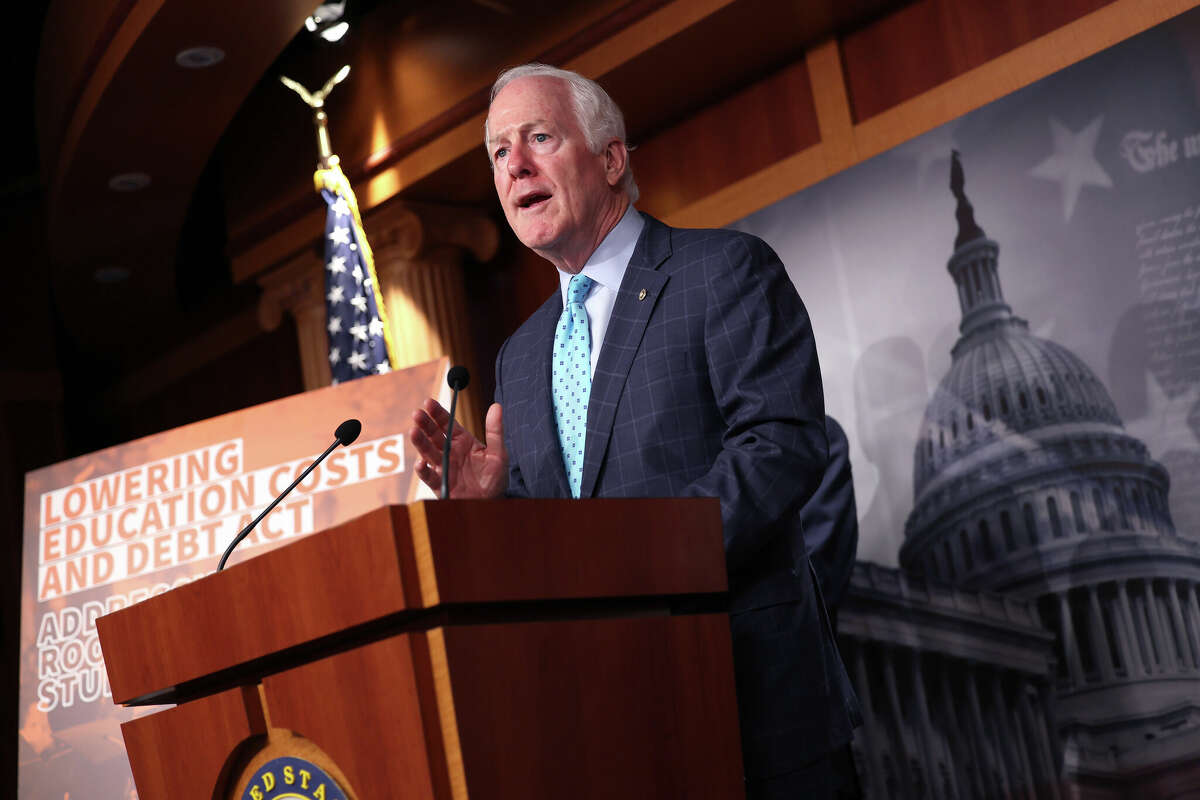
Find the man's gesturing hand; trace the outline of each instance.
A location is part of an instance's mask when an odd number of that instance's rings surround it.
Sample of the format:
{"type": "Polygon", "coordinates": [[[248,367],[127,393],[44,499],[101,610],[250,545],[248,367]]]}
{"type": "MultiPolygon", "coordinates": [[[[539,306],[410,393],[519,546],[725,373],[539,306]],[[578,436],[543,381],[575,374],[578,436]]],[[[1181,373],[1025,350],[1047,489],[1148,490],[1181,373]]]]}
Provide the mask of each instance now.
{"type": "MultiPolygon", "coordinates": [[[[498,404],[492,404],[487,413],[485,423],[485,445],[457,423],[453,431],[450,456],[451,474],[450,497],[455,498],[491,498],[500,496],[508,485],[508,459],[503,438],[502,407],[498,404]]],[[[413,413],[414,426],[409,432],[409,437],[420,457],[414,469],[422,481],[435,491],[440,491],[442,454],[449,422],[449,413],[433,399],[429,399],[413,413]]]]}

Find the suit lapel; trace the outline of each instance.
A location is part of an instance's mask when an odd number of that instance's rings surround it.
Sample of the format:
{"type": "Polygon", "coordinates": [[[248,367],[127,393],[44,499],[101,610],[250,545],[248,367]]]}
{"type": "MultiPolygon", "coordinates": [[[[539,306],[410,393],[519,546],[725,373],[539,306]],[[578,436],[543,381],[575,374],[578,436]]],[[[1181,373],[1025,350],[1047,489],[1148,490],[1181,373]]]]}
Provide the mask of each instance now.
{"type": "Polygon", "coordinates": [[[616,408],[647,325],[660,293],[669,278],[657,269],[671,254],[670,229],[644,214],[646,221],[644,230],[625,273],[612,313],[592,384],[588,406],[586,443],[580,497],[593,496],[599,474],[611,437],[616,408]]]}
{"type": "Polygon", "coordinates": [[[533,362],[530,383],[533,401],[533,416],[534,424],[531,437],[535,462],[535,485],[528,486],[533,496],[548,497],[570,497],[571,493],[567,479],[555,419],[551,389],[551,360],[556,326],[562,311],[561,294],[556,293],[539,311],[540,317],[533,331],[533,350],[537,355],[533,362]]]}

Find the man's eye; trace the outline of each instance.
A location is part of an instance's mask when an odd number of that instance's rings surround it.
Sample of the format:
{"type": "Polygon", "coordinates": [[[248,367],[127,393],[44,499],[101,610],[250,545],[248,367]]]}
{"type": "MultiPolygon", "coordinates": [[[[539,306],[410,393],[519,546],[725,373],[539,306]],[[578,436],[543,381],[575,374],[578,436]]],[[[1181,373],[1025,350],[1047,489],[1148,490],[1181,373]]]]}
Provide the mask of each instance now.
{"type": "Polygon", "coordinates": [[[544,133],[538,133],[533,136],[534,141],[538,143],[543,143],[549,140],[549,135],[544,133]]]}
{"type": "Polygon", "coordinates": [[[499,148],[495,153],[495,159],[498,160],[504,157],[508,153],[507,148],[499,148]]]}

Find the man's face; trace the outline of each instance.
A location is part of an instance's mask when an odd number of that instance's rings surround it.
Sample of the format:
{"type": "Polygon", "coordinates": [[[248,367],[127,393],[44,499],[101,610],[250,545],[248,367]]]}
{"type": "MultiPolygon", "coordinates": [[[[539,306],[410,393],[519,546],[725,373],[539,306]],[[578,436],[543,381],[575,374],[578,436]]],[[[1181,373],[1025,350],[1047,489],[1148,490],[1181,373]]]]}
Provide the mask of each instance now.
{"type": "Polygon", "coordinates": [[[606,153],[591,153],[574,113],[568,85],[558,78],[540,76],[520,78],[506,85],[491,104],[488,120],[489,144],[495,187],[506,216],[517,237],[527,246],[552,261],[578,270],[600,241],[615,208],[621,205],[619,192],[613,188],[620,176],[606,167],[606,153]]]}

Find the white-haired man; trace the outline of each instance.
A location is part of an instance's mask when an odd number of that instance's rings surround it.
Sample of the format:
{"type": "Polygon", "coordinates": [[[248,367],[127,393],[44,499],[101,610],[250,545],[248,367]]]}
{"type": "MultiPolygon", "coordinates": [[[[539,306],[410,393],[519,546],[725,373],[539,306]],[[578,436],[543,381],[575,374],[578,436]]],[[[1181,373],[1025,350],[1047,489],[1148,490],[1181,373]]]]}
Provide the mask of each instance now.
{"type": "MultiPolygon", "coordinates": [[[[561,288],[502,345],[496,361],[496,401],[487,412],[485,443],[456,428],[452,448],[452,497],[716,496],[721,500],[731,598],[731,623],[748,795],[758,797],[834,797],[839,779],[831,757],[844,752],[860,716],[805,549],[796,512],[819,484],[827,459],[822,389],[815,347],[806,312],[775,253],[755,237],[728,231],[672,229],[638,211],[622,113],[599,85],[576,74],[533,63],[506,71],[493,87],[485,134],[498,198],[517,238],[557,267],[561,288]]],[[[440,456],[448,414],[432,400],[416,411],[410,436],[421,457],[416,473],[431,486],[440,486],[440,456]]]]}

